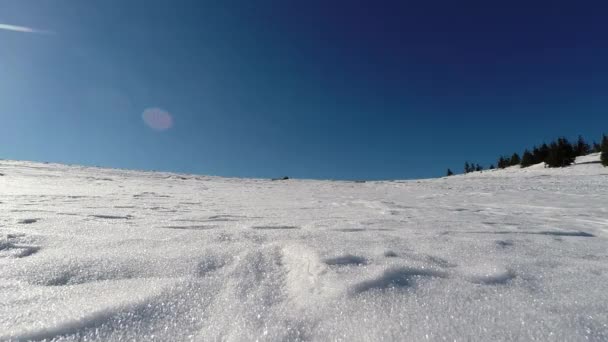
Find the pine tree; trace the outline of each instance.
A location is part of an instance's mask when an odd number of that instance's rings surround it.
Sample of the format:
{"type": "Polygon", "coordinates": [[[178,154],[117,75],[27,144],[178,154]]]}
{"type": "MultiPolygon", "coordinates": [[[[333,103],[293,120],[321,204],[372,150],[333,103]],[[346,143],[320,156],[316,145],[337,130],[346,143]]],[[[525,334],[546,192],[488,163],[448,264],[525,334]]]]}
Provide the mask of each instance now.
{"type": "Polygon", "coordinates": [[[534,164],[539,164],[537,163],[545,162],[547,157],[549,153],[549,146],[545,143],[543,143],[540,147],[536,148],[536,146],[533,150],[533,156],[534,164]]]}
{"type": "Polygon", "coordinates": [[[586,143],[582,136],[579,135],[577,143],[575,147],[575,150],[576,156],[582,156],[586,155],[590,153],[590,148],[589,144],[586,143]]]}
{"type": "Polygon", "coordinates": [[[597,153],[601,152],[601,145],[595,141],[593,143],[592,151],[593,153],[597,153]]]}
{"type": "Polygon", "coordinates": [[[476,171],[483,171],[483,167],[481,165],[477,164],[476,163],[475,170],[476,171]]]}
{"type": "Polygon", "coordinates": [[[501,156],[498,161],[498,165],[497,163],[498,168],[503,169],[509,166],[509,159],[503,156],[501,156]]]}
{"type": "Polygon", "coordinates": [[[608,136],[604,135],[603,136],[603,137],[601,145],[601,151],[602,151],[600,156],[601,162],[603,166],[608,166],[608,136]]]}
{"type": "Polygon", "coordinates": [[[470,172],[470,166],[468,162],[465,162],[464,171],[465,175],[466,174],[470,172]]]}
{"type": "Polygon", "coordinates": [[[516,153],[515,153],[511,156],[510,160],[509,165],[512,166],[520,164],[521,158],[520,160],[520,156],[516,153]]]}
{"type": "Polygon", "coordinates": [[[534,157],[532,153],[528,150],[526,149],[523,154],[520,164],[522,168],[524,168],[534,164],[534,157]]]}
{"type": "Polygon", "coordinates": [[[490,164],[489,169],[491,170],[495,169],[495,168],[494,164],[490,164]]]}
{"type": "Polygon", "coordinates": [[[452,173],[451,169],[448,168],[447,171],[447,176],[452,176],[453,175],[453,171],[452,173]]]}
{"type": "MultiPolygon", "coordinates": [[[[537,146],[533,146],[531,154],[532,154],[532,158],[533,164],[537,163],[541,162],[537,160],[537,158],[539,154],[539,148],[537,146]]],[[[523,160],[523,155],[522,158],[523,160]]]]}
{"type": "Polygon", "coordinates": [[[576,157],[576,153],[575,149],[569,142],[565,137],[557,138],[557,141],[552,142],[549,147],[549,152],[548,156],[545,161],[549,167],[562,167],[567,166],[573,163],[576,157]]]}

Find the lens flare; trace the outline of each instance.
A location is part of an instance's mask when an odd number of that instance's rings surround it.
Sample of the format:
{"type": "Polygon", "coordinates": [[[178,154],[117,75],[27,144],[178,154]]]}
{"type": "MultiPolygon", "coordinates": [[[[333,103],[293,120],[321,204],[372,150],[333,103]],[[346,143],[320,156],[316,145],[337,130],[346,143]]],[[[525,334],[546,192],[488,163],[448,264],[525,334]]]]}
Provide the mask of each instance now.
{"type": "Polygon", "coordinates": [[[144,111],[142,115],[144,122],[151,128],[155,130],[162,131],[169,129],[173,126],[173,119],[170,113],[162,109],[158,108],[149,108],[144,111]]]}

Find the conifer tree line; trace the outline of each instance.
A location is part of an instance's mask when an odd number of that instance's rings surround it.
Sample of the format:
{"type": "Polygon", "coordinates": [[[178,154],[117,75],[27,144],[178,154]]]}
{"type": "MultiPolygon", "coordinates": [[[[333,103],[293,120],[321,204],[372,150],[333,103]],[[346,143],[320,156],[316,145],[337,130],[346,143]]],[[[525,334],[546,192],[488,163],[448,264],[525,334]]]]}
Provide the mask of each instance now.
{"type": "MultiPolygon", "coordinates": [[[[534,146],[529,149],[525,149],[521,157],[517,152],[510,155],[499,156],[497,163],[497,167],[501,169],[511,166],[519,165],[523,168],[536,164],[544,162],[547,167],[564,167],[572,164],[576,157],[601,152],[600,159],[603,166],[608,166],[608,136],[603,135],[600,143],[595,142],[588,144],[581,135],[577,141],[572,143],[565,137],[560,137],[548,144],[544,143],[539,146],[534,146]]],[[[471,163],[467,161],[464,166],[464,174],[476,171],[482,171],[484,167],[475,163],[471,163]]],[[[454,174],[449,168],[447,173],[448,177],[454,174]]],[[[489,169],[494,169],[494,165],[490,165],[489,169]]]]}

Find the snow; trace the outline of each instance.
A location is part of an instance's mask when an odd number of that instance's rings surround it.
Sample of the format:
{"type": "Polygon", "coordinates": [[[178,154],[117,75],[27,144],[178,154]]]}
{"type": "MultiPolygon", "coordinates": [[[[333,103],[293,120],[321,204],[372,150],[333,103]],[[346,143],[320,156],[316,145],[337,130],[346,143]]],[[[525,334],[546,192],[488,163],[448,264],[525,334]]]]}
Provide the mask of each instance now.
{"type": "Polygon", "coordinates": [[[608,169],[595,162],[599,156],[590,154],[569,168],[551,169],[538,165],[523,169],[516,167],[427,180],[370,182],[240,179],[84,167],[14,161],[0,161],[0,265],[0,340],[196,341],[397,340],[469,341],[503,340],[608,341],[608,169]]]}

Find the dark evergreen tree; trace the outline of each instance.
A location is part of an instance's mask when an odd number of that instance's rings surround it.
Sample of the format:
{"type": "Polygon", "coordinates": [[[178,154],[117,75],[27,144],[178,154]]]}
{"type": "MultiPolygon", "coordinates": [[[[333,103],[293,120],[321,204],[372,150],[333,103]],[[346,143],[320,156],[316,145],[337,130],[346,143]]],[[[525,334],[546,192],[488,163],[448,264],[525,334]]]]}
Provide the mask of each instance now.
{"type": "Polygon", "coordinates": [[[549,153],[549,146],[545,143],[543,143],[540,147],[536,148],[536,146],[533,150],[533,156],[534,164],[545,162],[547,157],[549,153]]]}
{"type": "Polygon", "coordinates": [[[451,169],[448,168],[447,171],[447,176],[452,176],[453,175],[453,171],[452,173],[451,169]]]}
{"type": "Polygon", "coordinates": [[[548,156],[545,161],[549,167],[562,167],[567,166],[573,163],[576,157],[576,153],[575,149],[565,137],[561,137],[549,145],[549,152],[548,156]]]}
{"type": "Polygon", "coordinates": [[[475,170],[476,171],[482,171],[483,169],[483,167],[481,165],[477,164],[476,163],[475,170]]]}
{"type": "Polygon", "coordinates": [[[526,149],[523,154],[522,157],[520,164],[522,168],[528,167],[529,166],[535,164],[534,156],[533,155],[530,151],[526,149]]]}
{"type": "Polygon", "coordinates": [[[582,136],[579,135],[577,143],[575,147],[575,152],[576,156],[583,156],[589,154],[591,149],[589,145],[585,141],[582,136]]]}
{"type": "Polygon", "coordinates": [[[593,144],[592,151],[593,153],[597,153],[601,152],[601,145],[598,143],[594,141],[593,144]]]}
{"type": "Polygon", "coordinates": [[[600,156],[601,162],[603,166],[608,166],[608,136],[604,135],[602,140],[601,147],[601,154],[600,156]]]}
{"type": "Polygon", "coordinates": [[[520,156],[516,153],[514,153],[511,157],[509,163],[510,166],[519,165],[521,161],[520,156]]]}
{"type": "Polygon", "coordinates": [[[491,170],[495,169],[495,168],[494,164],[490,164],[489,169],[491,170]]]}
{"type": "MultiPolygon", "coordinates": [[[[537,157],[539,153],[539,148],[537,146],[533,146],[531,154],[532,154],[532,158],[533,164],[540,162],[541,161],[537,161],[537,157]]],[[[523,155],[522,158],[523,160],[523,155]]]]}
{"type": "Polygon", "coordinates": [[[498,168],[503,169],[509,166],[509,162],[510,162],[509,158],[502,156],[501,156],[498,161],[498,165],[497,163],[498,168]]]}
{"type": "Polygon", "coordinates": [[[470,172],[470,164],[467,162],[465,162],[464,171],[465,175],[466,174],[470,172]]]}

